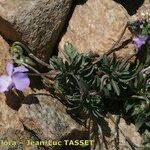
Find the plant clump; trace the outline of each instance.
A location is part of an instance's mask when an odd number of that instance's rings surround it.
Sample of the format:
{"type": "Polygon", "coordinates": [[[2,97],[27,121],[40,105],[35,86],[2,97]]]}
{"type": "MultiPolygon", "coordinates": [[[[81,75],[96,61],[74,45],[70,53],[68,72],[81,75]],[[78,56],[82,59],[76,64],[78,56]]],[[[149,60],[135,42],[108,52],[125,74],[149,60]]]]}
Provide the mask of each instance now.
{"type": "MultiPolygon", "coordinates": [[[[110,116],[110,114],[116,114],[123,117],[133,123],[134,123],[137,129],[143,137],[143,141],[144,149],[150,149],[150,22],[146,20],[142,19],[137,21],[132,22],[128,22],[126,27],[128,27],[132,34],[135,47],[134,54],[126,60],[119,58],[115,53],[114,48],[109,51],[98,57],[91,53],[83,54],[78,53],[71,43],[67,42],[64,46],[64,50],[65,60],[61,58],[54,56],[50,59],[49,64],[43,62],[30,53],[27,47],[22,44],[16,41],[11,48],[11,53],[15,62],[24,65],[37,74],[43,78],[43,81],[53,89],[53,94],[58,93],[62,96],[63,102],[67,107],[67,112],[77,121],[82,124],[84,124],[89,120],[93,120],[93,125],[97,127],[97,133],[100,133],[101,121],[110,116]],[[41,64],[47,67],[50,71],[45,74],[40,73],[35,67],[36,61],[41,64]]],[[[137,148],[138,147],[134,144],[125,136],[131,147],[137,148]]]]}

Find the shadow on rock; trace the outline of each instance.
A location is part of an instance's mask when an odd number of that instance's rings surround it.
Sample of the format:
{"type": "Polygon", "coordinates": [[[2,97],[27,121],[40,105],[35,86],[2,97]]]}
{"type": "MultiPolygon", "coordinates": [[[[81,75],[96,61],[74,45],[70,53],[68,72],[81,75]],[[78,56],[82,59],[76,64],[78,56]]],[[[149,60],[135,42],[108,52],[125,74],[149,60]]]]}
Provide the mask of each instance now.
{"type": "Polygon", "coordinates": [[[30,76],[31,82],[30,86],[33,91],[35,91],[35,88],[38,89],[38,90],[43,89],[43,84],[41,78],[36,76],[30,76]]]}
{"type": "Polygon", "coordinates": [[[17,110],[18,111],[21,106],[23,99],[25,98],[22,92],[16,90],[15,92],[11,90],[12,91],[9,91],[5,93],[6,97],[6,104],[11,108],[14,110],[17,110]]]}
{"type": "Polygon", "coordinates": [[[139,7],[144,3],[144,0],[113,0],[116,2],[122,5],[127,11],[129,15],[134,15],[139,7]]]}
{"type": "Polygon", "coordinates": [[[29,95],[25,98],[24,99],[22,102],[22,104],[29,104],[27,105],[35,104],[39,104],[39,100],[38,99],[34,94],[31,94],[29,95]]]}
{"type": "Polygon", "coordinates": [[[87,0],[76,0],[75,3],[77,5],[81,5],[87,2],[87,0]]]}
{"type": "Polygon", "coordinates": [[[22,104],[26,104],[28,105],[35,104],[39,104],[39,101],[37,97],[33,94],[31,94],[25,97],[23,93],[19,91],[13,92],[15,91],[10,91],[5,93],[6,97],[6,104],[11,108],[14,110],[18,111],[22,104]]]}

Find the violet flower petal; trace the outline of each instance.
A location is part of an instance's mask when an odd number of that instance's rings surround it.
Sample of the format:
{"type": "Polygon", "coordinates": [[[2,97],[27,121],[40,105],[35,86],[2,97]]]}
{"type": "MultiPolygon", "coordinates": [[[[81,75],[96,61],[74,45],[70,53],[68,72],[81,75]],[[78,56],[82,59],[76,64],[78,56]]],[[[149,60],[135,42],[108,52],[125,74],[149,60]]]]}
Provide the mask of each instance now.
{"type": "Polygon", "coordinates": [[[16,89],[20,90],[21,91],[22,91],[28,87],[29,87],[30,83],[30,79],[28,77],[26,73],[15,73],[14,75],[13,73],[12,79],[16,89]]]}
{"type": "Polygon", "coordinates": [[[10,88],[10,86],[11,88],[13,83],[11,77],[11,76],[2,75],[1,77],[0,75],[0,92],[4,92],[9,90],[10,88]]]}
{"type": "Polygon", "coordinates": [[[138,51],[141,47],[141,46],[145,44],[148,39],[148,36],[137,36],[139,37],[134,37],[133,39],[135,46],[137,53],[138,51]]]}
{"type": "Polygon", "coordinates": [[[14,68],[14,72],[12,73],[23,72],[28,72],[29,70],[23,66],[18,66],[20,67],[16,67],[14,68]]]}
{"type": "Polygon", "coordinates": [[[10,63],[8,63],[6,67],[6,70],[9,76],[11,76],[13,72],[13,68],[14,68],[12,64],[10,63]]]}

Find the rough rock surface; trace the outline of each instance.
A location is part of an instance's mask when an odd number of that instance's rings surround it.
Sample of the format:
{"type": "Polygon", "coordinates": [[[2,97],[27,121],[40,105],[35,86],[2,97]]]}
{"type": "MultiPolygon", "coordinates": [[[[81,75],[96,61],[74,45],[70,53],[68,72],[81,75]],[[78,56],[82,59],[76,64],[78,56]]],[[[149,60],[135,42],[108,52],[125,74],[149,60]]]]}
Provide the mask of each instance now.
{"type": "Polygon", "coordinates": [[[6,64],[9,60],[10,62],[11,57],[10,59],[9,50],[9,44],[5,41],[1,35],[0,36],[0,74],[1,74],[5,71],[5,67],[4,64],[6,64]]]}
{"type": "Polygon", "coordinates": [[[27,0],[29,1],[23,0],[0,0],[0,33],[2,34],[9,39],[13,41],[14,41],[18,40],[23,42],[28,45],[29,48],[40,58],[44,60],[48,60],[54,46],[56,42],[60,32],[64,24],[67,15],[70,9],[72,2],[72,0],[27,0]]]}
{"type": "Polygon", "coordinates": [[[81,131],[81,126],[80,126],[74,121],[72,119],[69,115],[66,114],[65,108],[58,100],[54,99],[51,98],[53,97],[47,96],[44,94],[46,93],[45,91],[42,95],[39,91],[33,98],[32,96],[34,95],[28,95],[24,101],[22,106],[19,110],[19,117],[24,126],[28,128],[28,130],[32,130],[35,134],[40,140],[57,140],[55,141],[61,140],[61,139],[66,137],[66,139],[69,134],[73,134],[70,136],[73,138],[82,138],[83,135],[84,135],[84,131],[83,130],[83,134],[79,134],[82,130],[81,131]],[[76,133],[74,136],[74,131],[76,131],[76,133]],[[34,102],[31,101],[35,100],[34,101],[34,102]]]}
{"type": "Polygon", "coordinates": [[[150,0],[145,0],[143,4],[138,10],[137,13],[132,17],[136,16],[137,18],[142,16],[145,15],[143,16],[148,15],[146,16],[150,15],[150,0]]]}
{"type": "MultiPolygon", "coordinates": [[[[141,138],[139,133],[136,130],[135,126],[132,124],[127,124],[123,118],[121,118],[119,124],[118,124],[120,129],[121,129],[128,138],[136,145],[140,147],[142,144],[142,138],[141,138]]],[[[109,126],[111,130],[111,136],[106,138],[108,143],[108,145],[107,143],[109,149],[115,150],[116,148],[115,140],[116,136],[116,127],[114,123],[109,119],[108,122],[109,122],[109,126]]],[[[131,147],[127,141],[126,140],[122,133],[121,133],[119,129],[118,128],[119,140],[119,146],[121,150],[130,150],[131,148],[131,147]]],[[[112,116],[115,118],[116,118],[116,116],[112,116]]]]}
{"type": "Polygon", "coordinates": [[[6,93],[6,96],[1,94],[0,101],[1,106],[0,111],[0,139],[6,142],[6,141],[17,142],[13,144],[15,145],[7,146],[2,145],[3,147],[0,146],[0,148],[4,148],[7,149],[11,147],[17,149],[17,150],[21,150],[28,149],[26,150],[39,149],[55,149],[48,141],[58,141],[69,136],[76,139],[81,138],[81,140],[84,136],[84,130],[82,133],[82,127],[75,122],[70,116],[66,114],[64,107],[59,101],[49,96],[43,94],[45,94],[44,90],[38,91],[37,89],[36,95],[33,96],[33,92],[27,96],[24,100],[20,99],[20,101],[22,101],[21,105],[18,111],[17,110],[13,110],[13,105],[12,103],[17,103],[17,97],[12,97],[9,93],[9,97],[6,93]],[[43,145],[40,146],[38,145],[32,143],[38,141],[46,141],[43,145]],[[14,101],[10,104],[10,100],[14,101]]]}
{"type": "MultiPolygon", "coordinates": [[[[123,7],[112,0],[105,0],[101,1],[95,0],[88,0],[87,2],[82,5],[77,5],[69,22],[66,33],[65,34],[62,38],[60,44],[59,43],[60,56],[63,54],[61,54],[63,47],[64,43],[68,41],[69,42],[73,44],[79,51],[80,52],[85,52],[92,51],[101,54],[111,48],[115,41],[117,41],[124,27],[124,26],[128,20],[129,16],[126,11],[123,7]]],[[[128,54],[133,52],[132,51],[128,52],[128,54]]]]}

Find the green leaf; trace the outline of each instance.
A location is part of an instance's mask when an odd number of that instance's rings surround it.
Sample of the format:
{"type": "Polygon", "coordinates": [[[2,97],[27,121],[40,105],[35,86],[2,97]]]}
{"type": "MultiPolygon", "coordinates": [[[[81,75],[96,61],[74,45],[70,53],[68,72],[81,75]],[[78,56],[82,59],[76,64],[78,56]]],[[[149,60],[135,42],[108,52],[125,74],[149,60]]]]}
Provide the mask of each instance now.
{"type": "Polygon", "coordinates": [[[120,94],[120,90],[118,86],[118,83],[112,79],[111,78],[111,83],[113,88],[115,92],[119,97],[120,94]]]}
{"type": "Polygon", "coordinates": [[[105,65],[109,65],[109,60],[107,56],[107,55],[104,54],[103,57],[103,62],[105,65]]]}
{"type": "Polygon", "coordinates": [[[139,114],[141,115],[138,115],[137,119],[136,117],[135,125],[138,131],[140,129],[145,122],[146,119],[145,118],[144,114],[139,114]]]}
{"type": "Polygon", "coordinates": [[[93,73],[95,68],[92,66],[89,67],[85,70],[83,72],[85,78],[88,77],[90,77],[93,73]]]}
{"type": "Polygon", "coordinates": [[[50,59],[50,67],[57,70],[63,70],[62,67],[63,69],[64,65],[62,58],[58,58],[54,56],[50,59]]]}
{"type": "Polygon", "coordinates": [[[81,67],[83,60],[83,56],[79,54],[77,56],[76,54],[76,58],[75,56],[73,63],[72,61],[71,67],[74,67],[76,69],[81,67]]]}
{"type": "Polygon", "coordinates": [[[97,119],[105,117],[100,113],[100,112],[96,110],[92,110],[92,112],[93,116],[97,119]]]}
{"type": "Polygon", "coordinates": [[[64,52],[66,58],[69,62],[73,62],[74,58],[77,56],[77,52],[75,48],[74,49],[73,45],[67,42],[66,44],[65,42],[64,49],[65,54],[64,52]]]}
{"type": "Polygon", "coordinates": [[[150,128],[150,120],[149,122],[145,122],[146,126],[150,128]]]}
{"type": "Polygon", "coordinates": [[[108,89],[104,87],[102,91],[104,92],[102,93],[106,98],[110,98],[110,93],[108,89]]]}
{"type": "Polygon", "coordinates": [[[107,88],[110,92],[112,89],[112,87],[110,83],[107,84],[107,88]]]}
{"type": "Polygon", "coordinates": [[[81,78],[80,80],[79,78],[79,84],[80,88],[83,92],[84,95],[88,95],[88,86],[85,81],[81,78]]]}
{"type": "Polygon", "coordinates": [[[95,87],[95,88],[100,87],[100,79],[98,75],[96,75],[92,83],[92,85],[96,86],[95,87]]]}
{"type": "Polygon", "coordinates": [[[85,81],[81,78],[79,78],[75,75],[71,73],[69,74],[75,79],[80,90],[81,94],[86,95],[88,95],[88,86],[85,81]]]}
{"type": "Polygon", "coordinates": [[[104,75],[102,76],[100,82],[101,80],[100,88],[100,90],[101,92],[106,84],[107,79],[108,81],[109,76],[108,75],[104,75]]]}
{"type": "Polygon", "coordinates": [[[79,105],[72,107],[68,107],[67,110],[70,111],[75,111],[79,110],[80,107],[81,109],[81,105],[79,105]]]}
{"type": "Polygon", "coordinates": [[[131,103],[131,104],[126,102],[126,107],[125,108],[126,112],[130,112],[128,111],[130,110],[134,107],[135,103],[131,103]]]}

